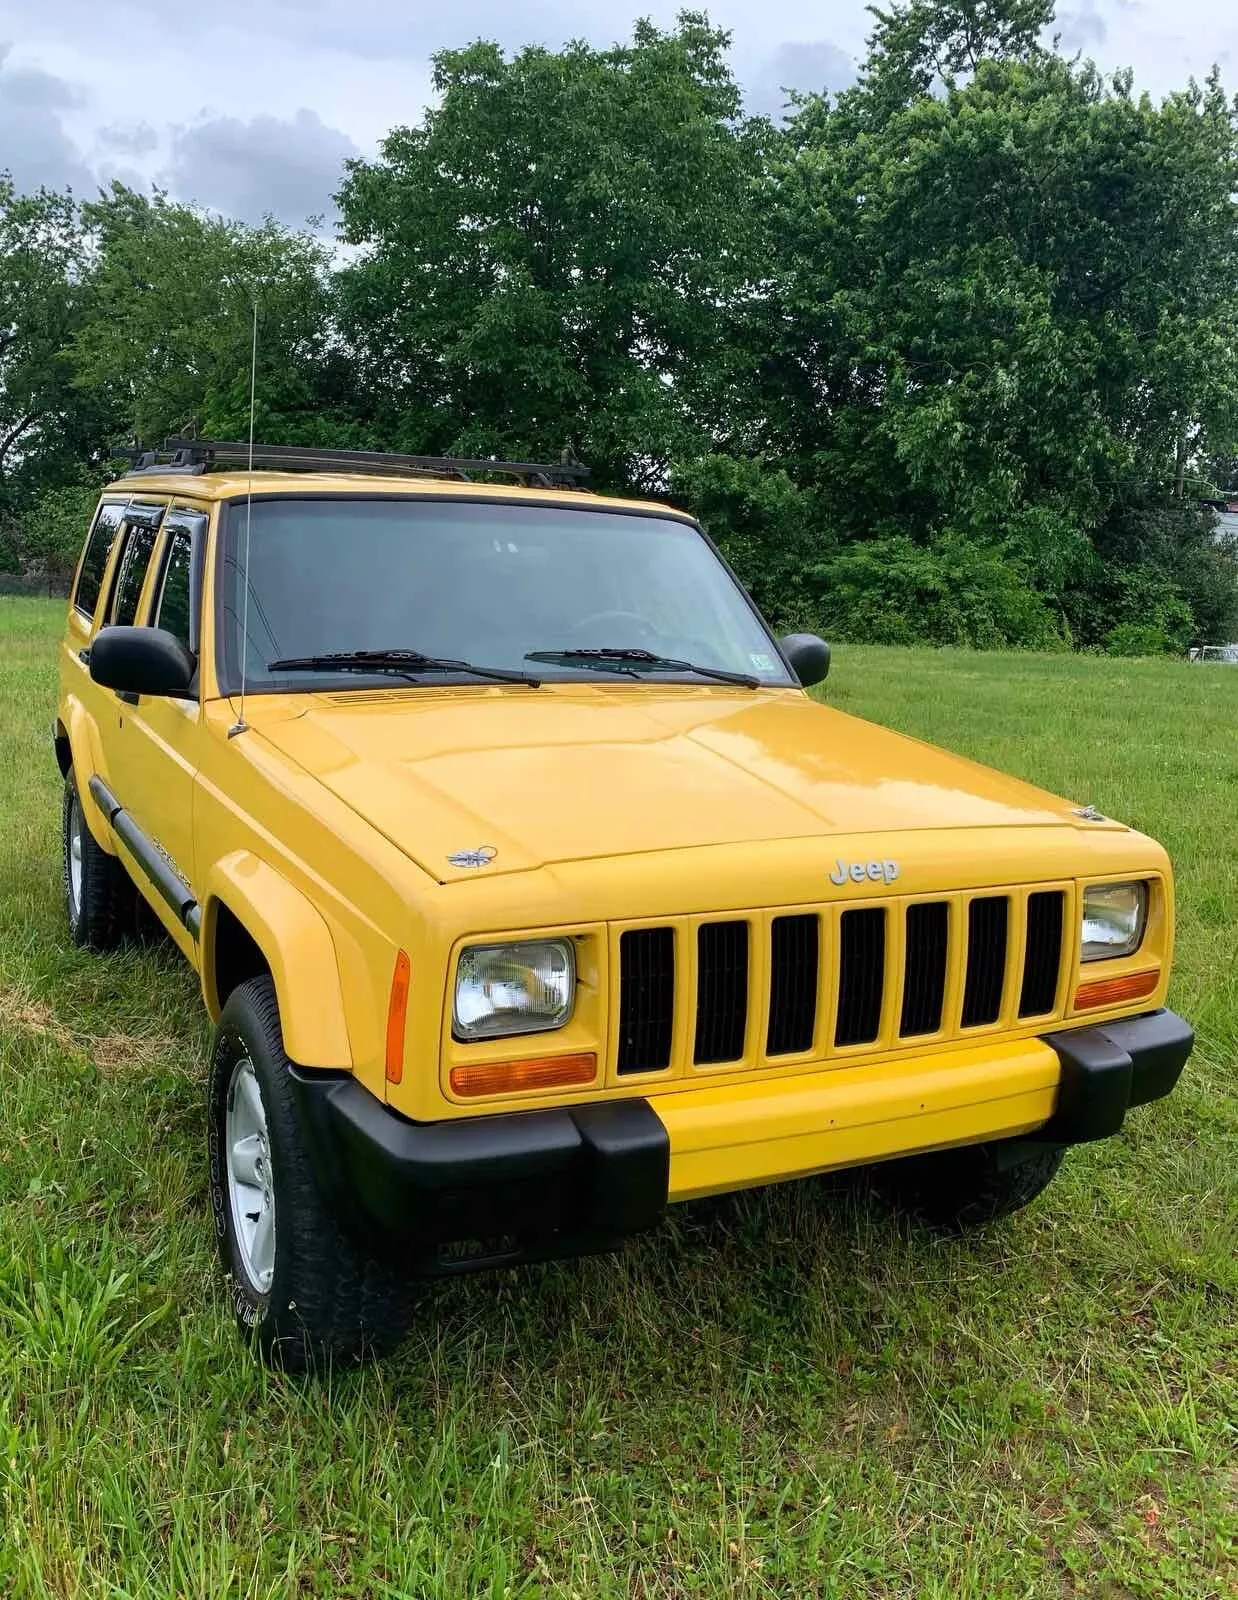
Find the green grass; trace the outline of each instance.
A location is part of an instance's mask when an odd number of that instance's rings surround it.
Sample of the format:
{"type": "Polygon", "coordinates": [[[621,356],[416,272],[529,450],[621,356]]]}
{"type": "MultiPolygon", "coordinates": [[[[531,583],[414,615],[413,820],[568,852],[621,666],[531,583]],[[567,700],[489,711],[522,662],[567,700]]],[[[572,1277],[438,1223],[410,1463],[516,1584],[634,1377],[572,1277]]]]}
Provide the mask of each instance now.
{"type": "Polygon", "coordinates": [[[800,1185],[683,1208],[623,1255],[430,1286],[414,1331],[397,1359],[317,1386],[267,1374],[238,1342],[214,1269],[202,1133],[205,1027],[194,983],[166,945],[96,959],[68,945],[59,901],[58,781],[49,745],[58,605],[6,599],[0,618],[0,1595],[27,1596],[767,1596],[984,1600],[1060,1595],[1218,1597],[1235,1592],[1238,1383],[1234,1070],[1238,1052],[1238,672],[1145,662],[840,648],[828,696],[841,705],[1007,768],[1145,827],[1168,844],[1181,876],[1181,935],[1174,1003],[1198,1023],[1199,1049],[1176,1095],[1133,1116],[1120,1138],[1077,1151],[1039,1204],[988,1235],[948,1244],[892,1216],[859,1184],[800,1185]]]}

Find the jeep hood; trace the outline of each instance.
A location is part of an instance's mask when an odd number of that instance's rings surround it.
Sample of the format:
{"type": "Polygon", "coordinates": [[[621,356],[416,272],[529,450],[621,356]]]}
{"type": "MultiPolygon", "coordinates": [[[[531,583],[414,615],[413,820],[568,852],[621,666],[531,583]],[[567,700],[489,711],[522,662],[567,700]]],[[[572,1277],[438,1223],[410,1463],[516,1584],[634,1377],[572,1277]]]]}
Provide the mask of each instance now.
{"type": "Polygon", "coordinates": [[[487,873],[527,870],[556,863],[698,846],[888,831],[1075,824],[1072,804],[995,771],[819,704],[797,690],[755,691],[675,686],[555,685],[537,691],[499,687],[304,695],[250,700],[249,721],[283,756],[307,770],[441,883],[476,876],[474,869],[451,863],[452,854],[489,846],[495,853],[487,873]]]}

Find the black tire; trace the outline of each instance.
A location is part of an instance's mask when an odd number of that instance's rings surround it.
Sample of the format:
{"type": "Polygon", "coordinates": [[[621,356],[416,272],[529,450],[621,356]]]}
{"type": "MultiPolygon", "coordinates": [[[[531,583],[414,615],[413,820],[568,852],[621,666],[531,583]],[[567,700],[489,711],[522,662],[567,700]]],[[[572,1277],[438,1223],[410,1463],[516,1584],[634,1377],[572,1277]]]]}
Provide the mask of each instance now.
{"type": "Polygon", "coordinates": [[[991,1223],[1026,1206],[1038,1196],[1054,1178],[1063,1160],[1063,1149],[1051,1145],[1018,1152],[997,1142],[929,1153],[887,1162],[874,1169],[875,1183],[898,1204],[944,1232],[959,1233],[991,1223]]]}
{"type": "Polygon", "coordinates": [[[380,1354],[397,1345],[409,1324],[412,1285],[388,1265],[369,1256],[341,1224],[313,1173],[290,1083],[276,997],[271,979],[265,975],[238,986],[226,1000],[214,1038],[209,1079],[208,1126],[211,1204],[222,1265],[230,1281],[238,1324],[269,1364],[291,1371],[319,1371],[380,1354]],[[226,1139],[228,1111],[246,1060],[252,1064],[267,1128],[263,1180],[274,1203],[274,1256],[268,1288],[260,1288],[248,1266],[231,1200],[226,1139]]]}
{"type": "Polygon", "coordinates": [[[74,772],[70,770],[66,777],[62,805],[62,863],[64,900],[71,937],[76,945],[100,952],[115,948],[132,926],[137,892],[119,859],[103,850],[95,840],[84,817],[74,772]],[[74,840],[79,850],[79,876],[74,875],[74,840]]]}

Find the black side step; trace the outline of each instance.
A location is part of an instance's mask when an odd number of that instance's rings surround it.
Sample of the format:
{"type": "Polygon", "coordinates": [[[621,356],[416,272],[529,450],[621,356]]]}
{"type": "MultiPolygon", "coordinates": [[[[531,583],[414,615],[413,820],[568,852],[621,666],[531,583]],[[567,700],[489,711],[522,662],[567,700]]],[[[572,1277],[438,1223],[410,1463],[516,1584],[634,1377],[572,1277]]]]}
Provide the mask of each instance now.
{"type": "Polygon", "coordinates": [[[88,786],[93,797],[108,820],[117,838],[123,842],[155,889],[194,938],[198,939],[201,923],[201,910],[189,887],[180,877],[164,854],[134,821],[100,777],[93,774],[88,786]]]}

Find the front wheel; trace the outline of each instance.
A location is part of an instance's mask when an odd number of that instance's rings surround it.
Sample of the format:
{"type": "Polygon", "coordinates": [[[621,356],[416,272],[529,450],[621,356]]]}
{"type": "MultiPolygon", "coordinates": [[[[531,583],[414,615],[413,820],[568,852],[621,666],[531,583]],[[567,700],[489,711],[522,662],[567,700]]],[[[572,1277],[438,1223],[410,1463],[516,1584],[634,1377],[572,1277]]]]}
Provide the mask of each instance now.
{"type": "Polygon", "coordinates": [[[1048,1186],[1060,1167],[1064,1152],[1059,1146],[1009,1146],[996,1142],[927,1153],[883,1163],[873,1170],[876,1184],[898,1203],[943,1231],[957,1233],[993,1222],[1026,1206],[1048,1186]]]}
{"type": "Polygon", "coordinates": [[[98,952],[116,947],[132,922],[137,892],[118,858],[105,852],[95,840],[86,821],[74,771],[70,770],[66,777],[62,805],[62,851],[64,903],[71,936],[75,944],[98,952]]]}
{"type": "Polygon", "coordinates": [[[411,1288],[393,1269],[366,1254],[341,1225],[314,1177],[290,1084],[274,987],[268,976],[242,983],[227,999],[217,1028],[210,1069],[208,1116],[211,1201],[217,1240],[239,1324],[269,1363],[290,1370],[317,1369],[382,1353],[399,1342],[407,1326],[411,1288]]]}

